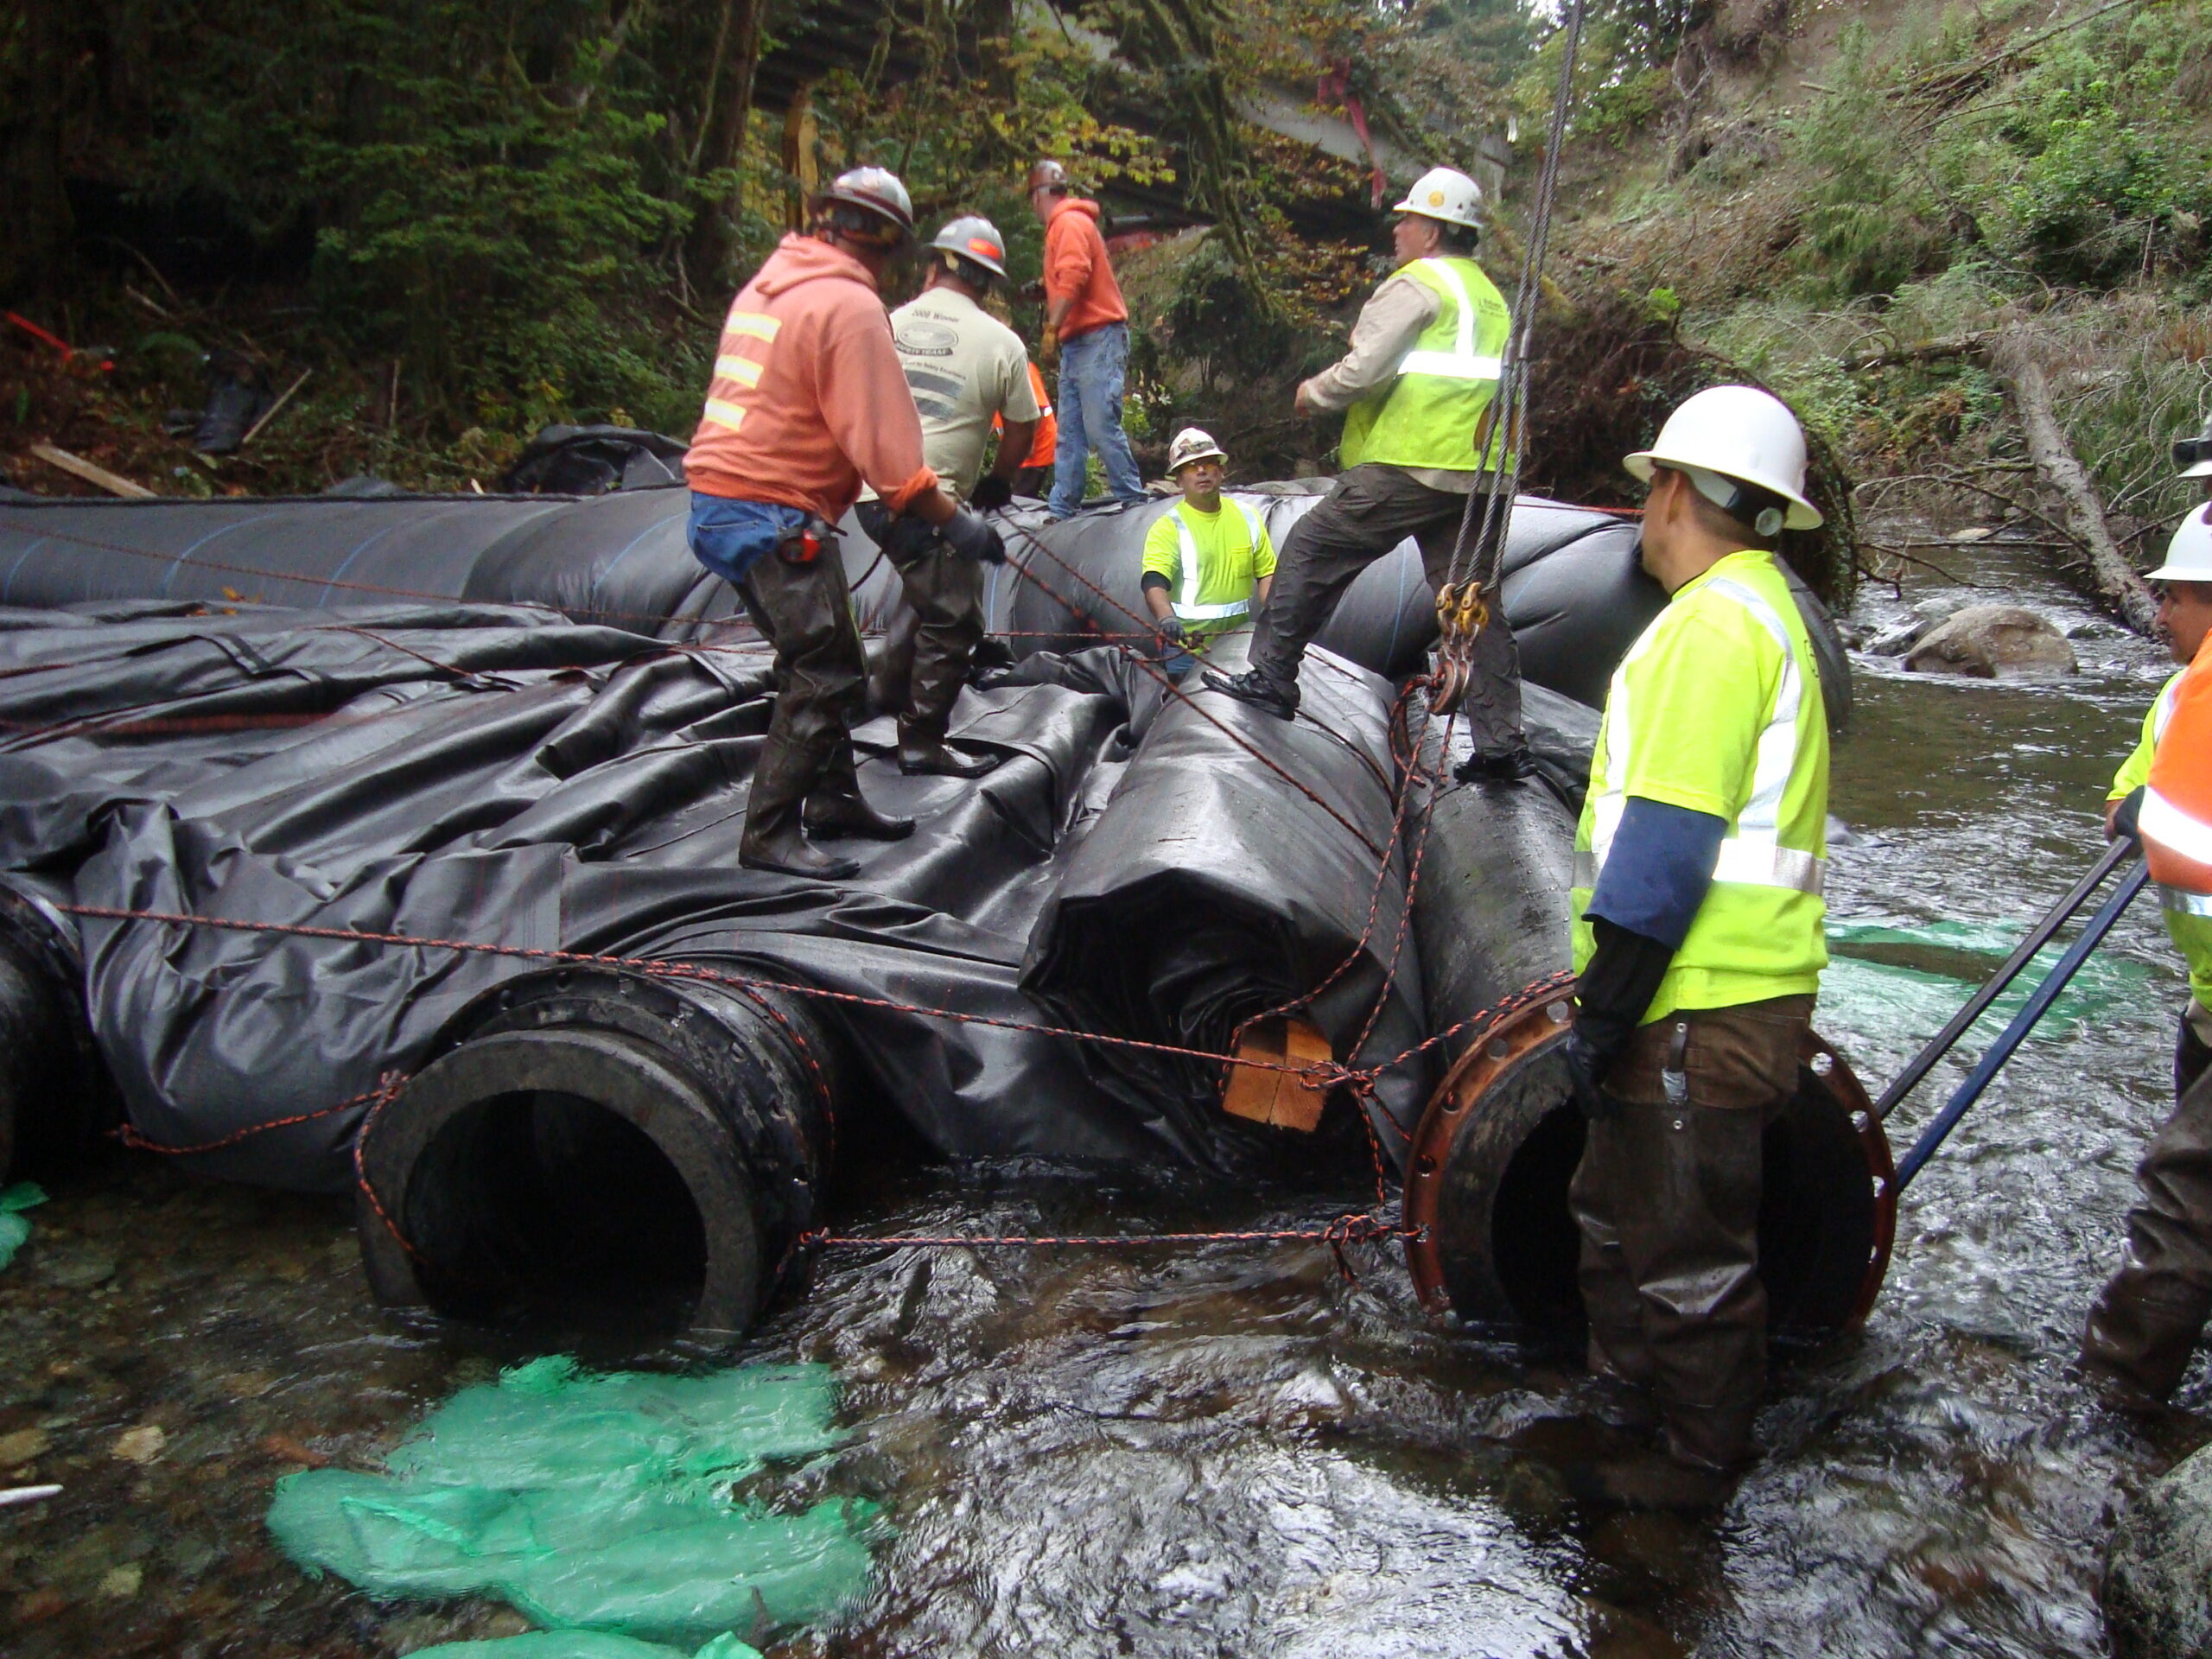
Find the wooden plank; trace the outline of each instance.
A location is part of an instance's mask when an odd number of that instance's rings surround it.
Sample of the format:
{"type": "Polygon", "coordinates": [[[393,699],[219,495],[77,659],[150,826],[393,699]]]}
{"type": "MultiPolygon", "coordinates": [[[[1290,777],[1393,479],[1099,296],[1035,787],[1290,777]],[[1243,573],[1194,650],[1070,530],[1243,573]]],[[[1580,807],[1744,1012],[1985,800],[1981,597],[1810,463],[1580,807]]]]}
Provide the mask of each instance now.
{"type": "MultiPolygon", "coordinates": [[[[1290,1072],[1251,1065],[1232,1066],[1229,1087],[1224,1099],[1224,1109],[1230,1115],[1267,1125],[1310,1134],[1318,1128],[1329,1090],[1290,1072]]],[[[1273,1018],[1258,1022],[1246,1033],[1237,1050],[1237,1058],[1277,1065],[1304,1066],[1319,1065],[1333,1058],[1328,1039],[1319,1029],[1302,1020],[1273,1018]]]]}
{"type": "Polygon", "coordinates": [[[73,454],[43,442],[30,445],[30,453],[37,458],[117,496],[133,499],[153,498],[156,493],[73,454]]]}

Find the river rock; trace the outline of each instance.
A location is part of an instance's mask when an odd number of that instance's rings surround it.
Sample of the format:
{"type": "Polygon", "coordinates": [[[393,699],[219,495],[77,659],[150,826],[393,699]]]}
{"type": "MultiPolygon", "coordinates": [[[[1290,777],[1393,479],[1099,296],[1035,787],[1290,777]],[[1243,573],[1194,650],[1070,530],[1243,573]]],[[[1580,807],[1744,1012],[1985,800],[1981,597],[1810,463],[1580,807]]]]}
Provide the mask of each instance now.
{"type": "Polygon", "coordinates": [[[2212,1659],[2212,1447],[2185,1459],[2166,1475],[2148,1484],[2122,1516],[2108,1548],[2102,1599],[2113,1659],[2212,1659]]]}
{"type": "Polygon", "coordinates": [[[1911,671],[1989,678],[2059,676],[2076,672],[2077,663],[2071,645],[2048,619],[2022,607],[1993,605],[1967,607],[1929,631],[1912,649],[1904,665],[1911,671]]]}

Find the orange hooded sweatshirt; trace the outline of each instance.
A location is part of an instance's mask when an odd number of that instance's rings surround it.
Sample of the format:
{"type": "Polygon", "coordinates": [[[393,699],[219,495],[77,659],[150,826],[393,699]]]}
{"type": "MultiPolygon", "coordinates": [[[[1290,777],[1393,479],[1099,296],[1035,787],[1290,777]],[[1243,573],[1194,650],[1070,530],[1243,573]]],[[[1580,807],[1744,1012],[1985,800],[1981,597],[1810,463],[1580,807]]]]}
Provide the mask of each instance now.
{"type": "Polygon", "coordinates": [[[1067,197],[1056,205],[1046,222],[1043,277],[1048,301],[1071,296],[1074,302],[1059,329],[1059,339],[1071,340],[1111,322],[1126,321],[1128,314],[1099,226],[1100,209],[1095,201],[1067,197]]]}
{"type": "Polygon", "coordinates": [[[938,485],[938,475],[924,463],[920,423],[875,282],[861,262],[825,241],[789,234],[734,301],[727,318],[703,415],[684,461],[689,484],[702,494],[784,505],[813,512],[834,524],[853,505],[864,481],[896,512],[938,485]]]}

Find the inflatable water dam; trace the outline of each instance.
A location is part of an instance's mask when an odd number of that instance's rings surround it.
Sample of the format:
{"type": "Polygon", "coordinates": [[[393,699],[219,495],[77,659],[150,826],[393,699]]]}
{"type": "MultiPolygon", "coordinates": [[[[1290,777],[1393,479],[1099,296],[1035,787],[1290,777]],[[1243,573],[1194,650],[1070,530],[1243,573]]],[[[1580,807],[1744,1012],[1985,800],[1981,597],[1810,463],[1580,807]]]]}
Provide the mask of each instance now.
{"type": "MultiPolygon", "coordinates": [[[[1581,1132],[1557,1068],[1572,824],[1606,676],[1663,598],[1637,567],[1632,522],[1530,498],[1516,510],[1503,593],[1522,648],[1540,780],[1518,788],[1452,784],[1455,741],[1408,686],[1434,633],[1433,609],[1410,543],[1363,574],[1305,668],[1301,718],[1280,723],[1190,683],[1171,695],[1149,658],[1136,575],[1154,504],[1045,525],[1033,507],[1008,514],[1009,563],[990,572],[990,622],[1012,659],[962,693],[950,738],[1002,763],[976,781],[900,775],[893,721],[878,713],[854,734],[870,800],[920,823],[906,842],[846,843],[861,874],[833,886],[738,867],[747,784],[772,709],[770,653],[683,548],[684,492],[639,488],[599,497],[0,504],[0,1165],[52,1166],[105,1129],[225,1179],[354,1194],[372,1286],[387,1304],[492,1322],[600,1300],[709,1344],[745,1331],[811,1227],[834,1170],[914,1155],[1190,1169],[1227,1179],[1383,1166],[1403,1183],[1415,1281],[1429,1305],[1484,1327],[1572,1329],[1573,1232],[1564,1196],[1581,1132]]],[[[1812,1332],[1863,1313],[1885,1260],[1887,1152],[1840,1058],[1817,1050],[1770,1148],[1770,1234],[1778,1315],[1812,1332]]],[[[865,626],[893,621],[898,579],[854,526],[842,551],[865,626]]],[[[1807,593],[1832,720],[1847,708],[1848,670],[1832,625],[1807,593]]],[[[1300,484],[1237,493],[1281,539],[1319,493],[1300,484]]]]}

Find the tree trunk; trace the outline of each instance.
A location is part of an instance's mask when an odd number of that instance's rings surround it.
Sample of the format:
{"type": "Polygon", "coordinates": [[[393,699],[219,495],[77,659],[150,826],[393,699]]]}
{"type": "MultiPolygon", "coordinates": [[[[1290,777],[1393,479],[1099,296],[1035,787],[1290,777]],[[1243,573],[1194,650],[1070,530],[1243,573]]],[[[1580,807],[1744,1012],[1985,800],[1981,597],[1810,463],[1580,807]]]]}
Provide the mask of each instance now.
{"type": "MultiPolygon", "coordinates": [[[[762,0],[722,0],[706,85],[692,168],[694,177],[734,166],[741,152],[751,110],[754,75],[760,56],[762,0]]],[[[702,203],[696,212],[683,253],[693,287],[709,296],[727,284],[724,267],[735,244],[735,217],[741,207],[734,197],[702,203]]]]}
{"type": "Polygon", "coordinates": [[[2048,382],[2031,342],[2016,332],[1993,341],[1989,359],[2017,403],[2031,457],[2040,476],[2061,497],[2070,532],[2082,547],[2098,591],[2129,626],[2145,635],[2152,632],[2158,601],[2121,553],[2107,523],[2087,471],[2071,449],[2055,416],[2048,382]]]}

